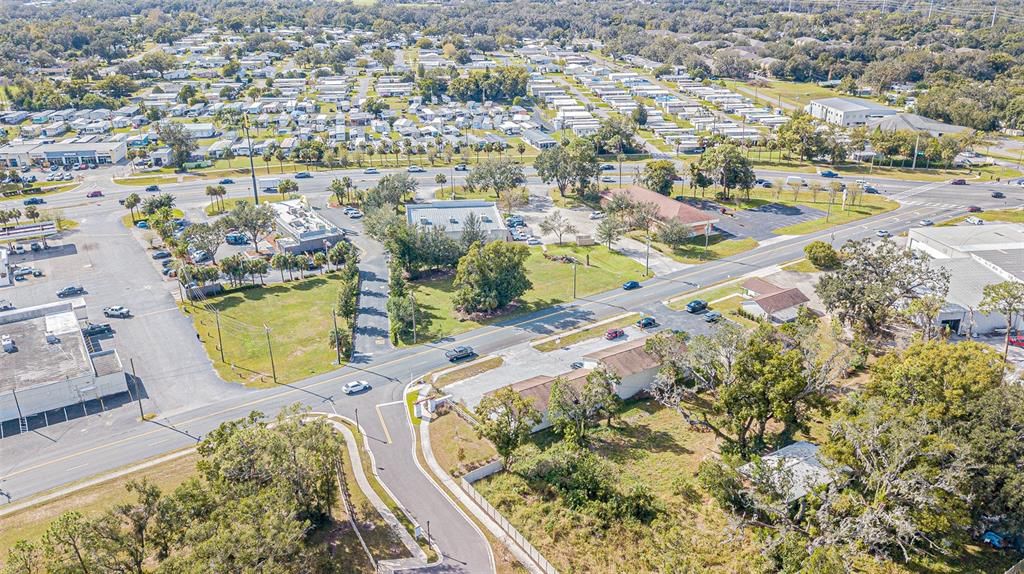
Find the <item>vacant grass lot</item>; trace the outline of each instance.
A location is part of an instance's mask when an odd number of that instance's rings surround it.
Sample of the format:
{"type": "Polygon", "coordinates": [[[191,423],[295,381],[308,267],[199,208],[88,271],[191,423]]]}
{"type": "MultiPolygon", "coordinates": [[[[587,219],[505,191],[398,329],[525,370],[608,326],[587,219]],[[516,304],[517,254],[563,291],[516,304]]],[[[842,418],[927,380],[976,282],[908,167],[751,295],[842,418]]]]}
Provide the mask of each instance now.
{"type": "Polygon", "coordinates": [[[792,81],[767,81],[765,86],[760,85],[756,86],[738,81],[726,81],[727,87],[753,98],[755,94],[758,101],[778,107],[782,107],[786,104],[802,108],[814,99],[834,97],[843,95],[834,90],[819,86],[814,83],[793,82],[792,81]]]}
{"type": "Polygon", "coordinates": [[[65,512],[76,511],[86,516],[96,515],[115,504],[126,502],[134,498],[124,488],[130,480],[148,480],[166,492],[174,488],[193,475],[197,456],[193,453],[98,484],[84,488],[62,497],[27,508],[0,518],[0,564],[7,558],[9,549],[19,540],[38,540],[52,521],[65,512]]]}
{"type": "MultiPolygon", "coordinates": [[[[594,432],[591,449],[606,461],[619,489],[626,491],[635,486],[644,486],[655,498],[660,512],[649,524],[627,521],[604,525],[588,514],[571,509],[543,481],[531,481],[506,471],[477,482],[475,486],[560,572],[756,572],[758,552],[753,531],[735,531],[717,504],[704,495],[693,478],[700,461],[718,448],[714,434],[692,432],[676,413],[651,402],[628,403],[614,427],[601,426],[594,432]]],[[[966,545],[952,557],[917,559],[906,565],[863,560],[856,563],[854,571],[878,574],[1002,572],[1012,564],[1014,556],[990,551],[978,545],[966,545]]],[[[551,443],[552,436],[544,431],[531,437],[540,449],[551,443]]]]}
{"type": "MultiPolygon", "coordinates": [[[[279,383],[287,383],[335,369],[336,354],[328,339],[330,331],[333,327],[332,310],[336,304],[340,275],[329,274],[281,284],[233,291],[207,299],[205,306],[195,306],[190,303],[182,303],[182,310],[191,317],[202,342],[218,373],[224,380],[256,387],[274,386],[265,326],[269,328],[275,366],[279,383]],[[224,350],[224,361],[220,356],[215,309],[220,312],[220,324],[224,350]]],[[[345,329],[344,320],[339,317],[339,328],[345,329]]]]}
{"type": "Polygon", "coordinates": [[[497,457],[497,452],[488,440],[479,438],[472,426],[459,416],[452,412],[448,412],[431,422],[429,426],[432,450],[439,463],[446,472],[455,476],[459,476],[472,469],[483,465],[497,457]]]}
{"type": "MultiPolygon", "coordinates": [[[[454,313],[452,303],[455,290],[452,284],[453,276],[413,282],[417,304],[430,318],[430,325],[419,325],[418,340],[422,342],[467,331],[485,325],[568,301],[573,299],[573,268],[571,264],[552,261],[544,258],[540,247],[530,248],[530,255],[526,263],[527,273],[534,286],[526,293],[517,307],[495,318],[481,321],[463,320],[454,313]]],[[[604,246],[593,246],[583,247],[568,244],[561,246],[547,246],[548,253],[555,255],[573,255],[582,263],[577,266],[577,297],[584,297],[612,289],[627,281],[641,277],[643,266],[629,258],[610,251],[604,246]],[[588,254],[590,266],[585,266],[588,254]]],[[[403,343],[412,342],[403,338],[403,343]]]]}

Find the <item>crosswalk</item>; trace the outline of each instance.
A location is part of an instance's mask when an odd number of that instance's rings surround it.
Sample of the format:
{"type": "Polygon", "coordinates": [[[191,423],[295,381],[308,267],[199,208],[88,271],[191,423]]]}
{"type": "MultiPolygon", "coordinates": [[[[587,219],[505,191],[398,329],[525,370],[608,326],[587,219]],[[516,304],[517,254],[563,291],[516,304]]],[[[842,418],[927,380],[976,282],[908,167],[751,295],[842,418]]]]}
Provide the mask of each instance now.
{"type": "Polygon", "coordinates": [[[968,205],[936,202],[921,201],[915,200],[905,200],[900,202],[900,203],[904,205],[924,207],[930,207],[946,209],[966,209],[968,205]]]}

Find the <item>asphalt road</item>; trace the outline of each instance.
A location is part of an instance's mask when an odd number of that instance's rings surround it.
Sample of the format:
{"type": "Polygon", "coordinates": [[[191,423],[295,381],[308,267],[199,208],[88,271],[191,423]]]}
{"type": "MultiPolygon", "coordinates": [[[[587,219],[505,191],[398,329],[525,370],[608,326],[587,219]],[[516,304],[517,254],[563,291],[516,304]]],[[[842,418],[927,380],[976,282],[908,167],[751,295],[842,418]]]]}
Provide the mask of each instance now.
{"type": "MultiPolygon", "coordinates": [[[[471,538],[466,523],[414,466],[412,434],[404,425],[404,410],[381,405],[401,400],[405,385],[423,373],[446,365],[443,350],[467,343],[483,354],[581,324],[631,310],[657,315],[661,322],[685,322],[662,305],[665,299],[707,285],[801,257],[804,244],[819,239],[836,243],[871,235],[880,227],[897,234],[924,218],[937,219],[962,214],[965,201],[989,208],[1002,207],[1005,201],[988,198],[989,189],[1000,189],[1010,196],[1005,205],[1020,205],[1023,191],[1011,186],[974,184],[963,187],[870,179],[886,192],[908,204],[890,213],[805,236],[781,239],[746,253],[651,279],[634,291],[611,291],[420,346],[375,352],[367,361],[357,361],[331,373],[266,390],[242,390],[217,381],[187,319],[175,310],[167,288],[146,256],[117,220],[126,212],[115,202],[130,190],[111,186],[103,201],[86,201],[81,191],[51,197],[47,207],[63,207],[67,215],[82,222],[81,235],[116,244],[130,266],[140,271],[129,278],[98,268],[89,279],[87,300],[93,310],[106,304],[131,304],[146,318],[118,326],[126,341],[145,341],[148,348],[162,350],[139,358],[135,365],[148,395],[142,400],[146,412],[158,412],[156,420],[140,421],[130,404],[0,440],[0,487],[13,501],[192,444],[222,422],[243,416],[254,409],[270,414],[294,402],[360,419],[385,482],[421,524],[431,520],[433,534],[446,556],[445,569],[478,573],[487,548],[471,538]],[[187,406],[172,401],[170,409],[156,396],[183,381],[184,395],[200,389],[187,406]],[[344,383],[359,379],[371,382],[373,390],[353,397],[339,392],[344,383]]],[[[195,207],[204,203],[205,182],[164,186],[178,197],[179,205],[195,207]]],[[[300,190],[314,200],[324,198],[331,177],[317,172],[312,180],[300,180],[300,190]]],[[[50,301],[50,285],[45,289],[23,289],[11,297],[20,306],[31,304],[34,297],[50,301]],[[33,293],[23,303],[20,292],[33,293]]],[[[425,188],[432,188],[435,171],[416,175],[425,188]]],[[[366,252],[364,262],[369,267],[376,255],[366,252]]],[[[232,195],[244,193],[244,186],[237,184],[232,195]]]]}

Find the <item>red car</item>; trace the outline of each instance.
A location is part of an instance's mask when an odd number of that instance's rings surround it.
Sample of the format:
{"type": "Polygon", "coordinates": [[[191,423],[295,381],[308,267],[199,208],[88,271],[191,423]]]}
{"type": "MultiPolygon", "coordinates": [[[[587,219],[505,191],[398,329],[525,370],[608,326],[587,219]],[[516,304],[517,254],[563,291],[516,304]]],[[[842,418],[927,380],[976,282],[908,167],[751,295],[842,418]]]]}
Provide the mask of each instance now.
{"type": "Polygon", "coordinates": [[[967,211],[973,213],[981,212],[982,208],[978,206],[972,206],[974,205],[967,207],[967,211]]]}
{"type": "Polygon", "coordinates": [[[625,335],[624,332],[621,328],[612,328],[607,330],[604,336],[605,340],[613,340],[625,335]]]}
{"type": "Polygon", "coordinates": [[[1009,345],[1012,346],[1024,348],[1024,334],[1014,334],[1009,336],[1009,345]]]}
{"type": "Polygon", "coordinates": [[[87,198],[90,198],[103,197],[103,195],[102,191],[96,190],[87,193],[87,198]]]}

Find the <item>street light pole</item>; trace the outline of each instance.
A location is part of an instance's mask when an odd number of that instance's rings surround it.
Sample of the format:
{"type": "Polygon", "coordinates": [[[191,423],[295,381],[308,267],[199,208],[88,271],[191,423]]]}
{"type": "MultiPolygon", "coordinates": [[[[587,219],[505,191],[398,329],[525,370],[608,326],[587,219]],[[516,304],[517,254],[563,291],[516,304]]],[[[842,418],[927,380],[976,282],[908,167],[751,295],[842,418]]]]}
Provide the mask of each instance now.
{"type": "Polygon", "coordinates": [[[573,264],[573,299],[575,300],[577,296],[577,263],[574,259],[573,264]]]}
{"type": "Polygon", "coordinates": [[[253,156],[253,150],[248,121],[248,114],[243,112],[243,128],[246,135],[247,143],[247,151],[249,159],[251,177],[255,204],[259,205],[258,191],[253,156]]]}
{"type": "Polygon", "coordinates": [[[219,310],[214,309],[215,316],[217,329],[218,339],[218,346],[220,354],[221,362],[225,362],[223,344],[222,340],[220,323],[219,318],[219,310]]]}
{"type": "Polygon", "coordinates": [[[272,368],[272,374],[275,385],[278,381],[276,373],[276,368],[273,355],[271,342],[270,335],[270,328],[264,325],[268,348],[269,356],[272,368]]]}
{"type": "Polygon", "coordinates": [[[646,244],[646,249],[645,276],[648,276],[650,274],[649,269],[651,240],[649,234],[646,239],[647,239],[646,244]]]}
{"type": "Polygon", "coordinates": [[[333,336],[336,349],[337,360],[337,364],[340,365],[342,361],[340,351],[340,333],[338,329],[337,318],[336,310],[332,308],[332,316],[334,327],[334,334],[333,336]]]}

